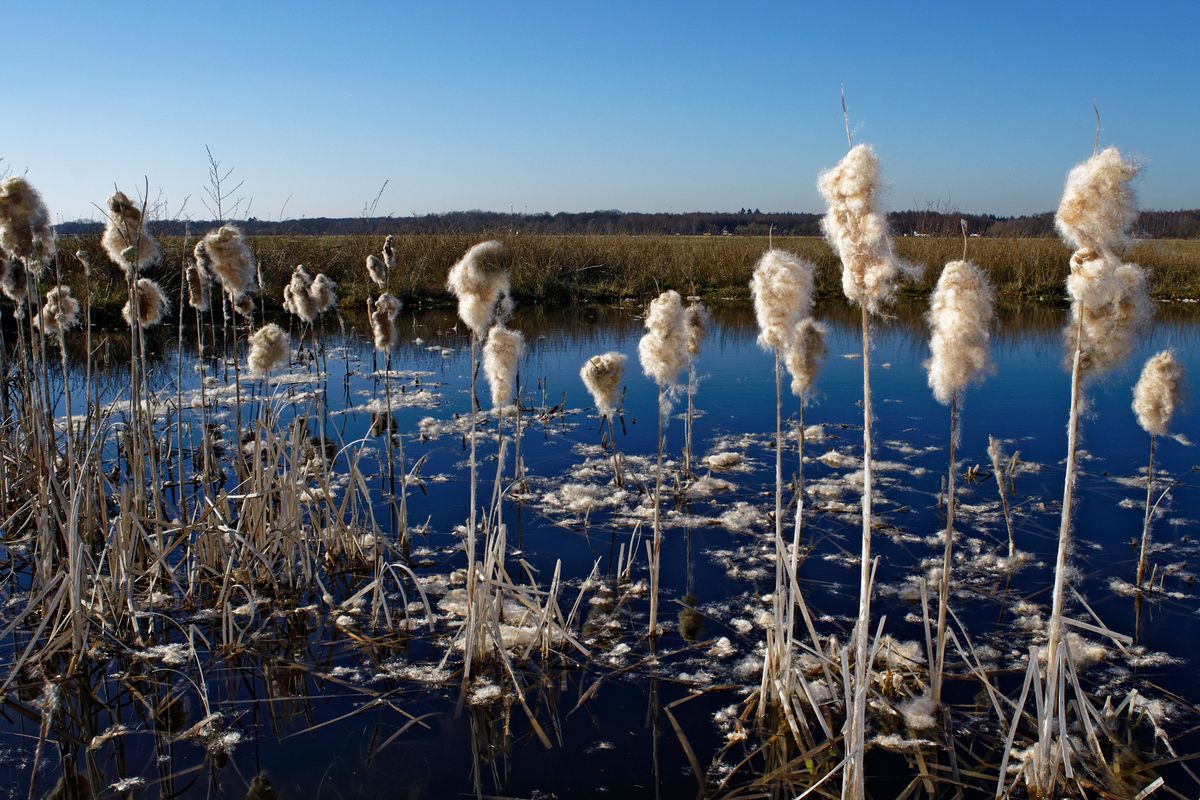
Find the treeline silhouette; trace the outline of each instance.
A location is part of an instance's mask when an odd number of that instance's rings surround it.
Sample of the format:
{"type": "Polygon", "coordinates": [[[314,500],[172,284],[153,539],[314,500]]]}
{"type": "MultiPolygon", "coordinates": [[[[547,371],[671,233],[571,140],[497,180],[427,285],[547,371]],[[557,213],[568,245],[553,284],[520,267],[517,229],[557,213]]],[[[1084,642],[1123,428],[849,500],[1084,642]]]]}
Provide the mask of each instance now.
{"type": "MultiPolygon", "coordinates": [[[[236,223],[249,235],[312,235],[471,234],[499,231],[533,234],[743,236],[820,236],[820,215],[811,213],[774,213],[745,209],[738,212],[630,213],[617,210],[520,214],[473,210],[405,217],[311,218],[277,221],[250,218],[236,223]]],[[[966,221],[969,233],[984,237],[1054,237],[1053,213],[1008,217],[984,214],[960,214],[952,212],[908,210],[888,214],[892,231],[899,236],[961,236],[960,220],[966,221]]],[[[1200,209],[1172,211],[1142,211],[1134,230],[1139,238],[1200,238],[1200,209]]],[[[160,220],[151,224],[152,231],[161,236],[198,235],[219,224],[211,221],[160,220]]],[[[59,224],[56,229],[60,235],[99,234],[102,222],[78,221],[59,224]]]]}

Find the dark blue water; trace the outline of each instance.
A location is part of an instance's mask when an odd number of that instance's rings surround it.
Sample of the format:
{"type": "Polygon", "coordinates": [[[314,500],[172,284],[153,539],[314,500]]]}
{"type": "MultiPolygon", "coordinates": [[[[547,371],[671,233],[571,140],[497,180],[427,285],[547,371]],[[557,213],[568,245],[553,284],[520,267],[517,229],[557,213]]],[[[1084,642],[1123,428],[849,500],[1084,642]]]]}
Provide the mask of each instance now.
{"type": "MultiPolygon", "coordinates": [[[[608,458],[596,451],[603,432],[578,373],[587,357],[613,349],[630,355],[616,445],[642,471],[655,454],[656,389],[637,366],[638,308],[522,309],[510,325],[525,332],[529,350],[521,366],[526,491],[504,505],[512,561],[525,559],[543,590],[560,561],[567,611],[594,568],[579,614],[590,658],[575,652],[521,673],[527,703],[552,746],[544,747],[519,704],[464,702],[455,658],[440,681],[413,680],[414,670],[437,665],[456,620],[440,615],[436,640],[351,636],[322,615],[258,615],[256,647],[235,657],[201,651],[204,667],[116,659],[63,686],[65,714],[43,753],[39,792],[48,791],[64,772],[84,772],[95,791],[126,777],[144,780],[134,796],[244,796],[254,776],[264,773],[281,797],[612,796],[695,796],[699,785],[685,750],[692,749],[712,788],[753,787],[768,763],[712,716],[741,702],[758,679],[753,662],[774,581],[770,539],[774,467],[773,357],[757,347],[749,309],[723,306],[697,365],[695,457],[735,452],[739,468],[710,472],[726,484],[709,496],[664,500],[663,617],[668,625],[653,665],[646,660],[645,595],[608,594],[618,552],[631,542],[646,500],[632,488],[615,500],[608,458]],[[209,704],[241,738],[226,754],[211,756],[197,742],[154,735],[169,725],[147,709],[169,691],[182,698],[177,730],[204,717],[194,683],[207,685],[209,704]],[[588,511],[564,510],[557,495],[565,483],[593,487],[601,501],[588,511]],[[85,744],[117,720],[131,730],[88,752],[85,744]]],[[[959,543],[952,605],[1002,684],[1016,694],[1029,646],[1040,641],[1033,614],[1047,616],[1063,476],[1069,394],[1058,311],[1006,315],[994,339],[995,374],[964,397],[958,460],[959,543]],[[987,450],[989,433],[1021,457],[1010,500],[1016,548],[1029,556],[1021,569],[996,568],[1008,545],[987,450]]],[[[1133,655],[1110,645],[1086,674],[1096,690],[1122,698],[1130,688],[1168,702],[1176,729],[1188,728],[1200,619],[1192,583],[1200,516],[1196,448],[1180,440],[1160,439],[1155,462],[1165,485],[1175,480],[1154,523],[1152,559],[1164,591],[1139,607],[1109,584],[1133,579],[1142,524],[1147,440],[1130,407],[1132,388],[1144,359],[1167,346],[1184,362],[1193,396],[1200,371],[1200,317],[1167,307],[1125,367],[1088,387],[1081,446],[1086,452],[1076,505],[1075,587],[1109,628],[1137,638],[1133,655]]],[[[923,642],[915,580],[941,559],[939,495],[947,468],[948,409],[934,402],[922,367],[928,338],[918,315],[902,314],[878,324],[872,355],[878,485],[875,551],[880,558],[875,614],[897,640],[923,642]]],[[[438,603],[437,579],[465,562],[458,533],[468,513],[467,443],[459,417],[469,410],[469,342],[444,311],[407,316],[392,366],[403,389],[395,415],[409,462],[424,456],[423,487],[409,491],[412,561],[438,603]]],[[[858,493],[846,480],[862,457],[861,346],[857,316],[832,310],[828,356],[807,409],[806,482],[825,491],[807,498],[802,585],[820,631],[846,640],[857,605],[858,493]]],[[[328,333],[322,338],[327,438],[368,448],[361,464],[377,498],[386,488],[383,438],[372,435],[368,401],[384,396],[371,351],[361,340],[328,333]]],[[[26,718],[42,682],[29,675],[25,697],[10,697],[0,729],[0,783],[11,797],[27,795],[38,720],[26,718]]],[[[281,420],[311,413],[312,366],[292,365],[286,381],[268,387],[281,420]]],[[[907,784],[905,761],[872,761],[877,796],[890,796],[907,784]]],[[[163,341],[150,382],[167,396],[175,391],[177,364],[173,342],[163,341]]],[[[480,436],[482,503],[490,496],[497,447],[493,417],[480,436]]],[[[667,459],[678,463],[683,442],[682,397],[666,429],[667,459]]],[[[1200,441],[1194,406],[1185,406],[1171,426],[1187,440],[1200,441]]],[[[978,687],[962,680],[953,700],[967,707],[978,687]]],[[[194,391],[196,371],[190,355],[184,364],[185,391],[194,391]]],[[[785,453],[785,476],[798,471],[794,439],[785,453]]],[[[353,592],[354,576],[330,578],[344,596],[353,592]]],[[[221,392],[225,370],[213,360],[206,367],[221,392]]],[[[631,571],[634,582],[646,578],[644,549],[631,571]]],[[[785,424],[795,425],[797,402],[787,397],[785,424]]],[[[262,384],[246,380],[245,396],[262,396],[262,384]]],[[[1075,601],[1070,615],[1095,622],[1075,601]]]]}

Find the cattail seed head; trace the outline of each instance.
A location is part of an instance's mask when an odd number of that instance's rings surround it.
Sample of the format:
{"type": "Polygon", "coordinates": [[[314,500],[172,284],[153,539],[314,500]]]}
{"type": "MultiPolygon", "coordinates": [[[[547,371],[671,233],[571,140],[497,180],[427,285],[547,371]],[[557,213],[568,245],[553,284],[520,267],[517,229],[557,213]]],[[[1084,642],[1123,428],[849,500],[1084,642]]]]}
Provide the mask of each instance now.
{"type": "Polygon", "coordinates": [[[378,256],[374,254],[369,254],[366,259],[366,269],[371,280],[381,288],[385,288],[387,281],[387,267],[384,261],[378,256]]]}
{"type": "Polygon", "coordinates": [[[309,290],[309,296],[315,308],[316,314],[320,315],[332,309],[337,303],[336,288],[337,284],[323,273],[319,273],[313,280],[309,290]]]}
{"type": "Polygon", "coordinates": [[[1062,237],[1072,248],[1087,248],[1105,251],[1118,251],[1127,243],[1129,231],[1136,220],[1135,196],[1130,184],[1140,168],[1131,160],[1126,160],[1116,148],[1109,147],[1076,166],[1069,172],[1061,201],[1055,219],[1056,226],[1062,237]]]}
{"type": "Polygon", "coordinates": [[[396,345],[398,334],[396,320],[402,305],[400,300],[388,294],[384,294],[375,299],[375,308],[371,315],[371,321],[376,349],[381,352],[390,352],[396,345]]]}
{"type": "Polygon", "coordinates": [[[512,311],[507,252],[500,241],[490,240],[472,246],[450,270],[447,279],[447,289],[457,297],[459,318],[481,339],[493,323],[503,324],[512,311]]]}
{"type": "Polygon", "coordinates": [[[3,270],[3,275],[0,279],[0,289],[12,301],[17,304],[16,312],[19,318],[24,313],[23,309],[28,290],[28,272],[22,259],[14,257],[8,259],[3,270]]]}
{"type": "Polygon", "coordinates": [[[24,177],[14,176],[0,181],[0,250],[25,260],[27,268],[40,275],[44,261],[54,255],[55,241],[50,225],[49,213],[39,193],[24,177]]]}
{"type": "Polygon", "coordinates": [[[689,359],[693,361],[699,357],[702,344],[707,337],[712,318],[708,310],[700,301],[689,304],[685,310],[684,321],[686,333],[686,346],[689,359]]]}
{"type": "Polygon", "coordinates": [[[886,219],[879,207],[880,169],[877,156],[869,145],[860,144],[853,147],[837,165],[821,173],[818,179],[818,188],[827,205],[827,212],[821,223],[825,237],[838,254],[843,266],[842,283],[844,293],[851,302],[864,304],[869,312],[876,313],[893,298],[898,279],[903,275],[917,276],[921,269],[897,257],[887,229],[886,219]]]}
{"type": "Polygon", "coordinates": [[[64,286],[56,286],[47,292],[44,306],[41,311],[32,321],[33,325],[47,334],[60,337],[67,331],[79,325],[80,306],[77,300],[73,297],[70,287],[64,286]]]}
{"type": "Polygon", "coordinates": [[[169,310],[169,303],[159,284],[147,278],[140,278],[134,283],[132,300],[126,302],[122,309],[122,316],[129,325],[133,326],[136,322],[143,328],[148,328],[158,324],[169,310]],[[131,312],[131,301],[136,310],[136,319],[131,312]]]}
{"type": "Polygon", "coordinates": [[[185,271],[185,276],[188,288],[189,298],[188,302],[191,307],[201,312],[209,310],[211,300],[210,291],[211,279],[197,261],[190,262],[185,271]]]}
{"type": "Polygon", "coordinates": [[[250,294],[244,294],[236,300],[231,302],[231,307],[236,314],[249,320],[252,316],[254,311],[254,300],[250,294]]]}
{"type": "Polygon", "coordinates": [[[789,252],[771,248],[760,258],[754,270],[750,285],[756,316],[760,331],[758,342],[763,348],[779,350],[785,347],[797,324],[811,313],[814,296],[814,264],[789,252]]]}
{"type": "Polygon", "coordinates": [[[1182,401],[1184,385],[1184,368],[1170,350],[1164,350],[1150,358],[1146,363],[1134,388],[1132,407],[1142,428],[1153,437],[1167,434],[1171,419],[1182,401]]]}
{"type": "MultiPolygon", "coordinates": [[[[252,254],[239,229],[231,225],[225,225],[220,228],[207,234],[203,240],[204,250],[211,262],[211,270],[232,302],[236,305],[246,295],[257,289],[256,265],[252,254]]],[[[198,261],[201,256],[197,253],[198,261]]]]}
{"type": "Polygon", "coordinates": [[[311,323],[316,317],[318,313],[310,295],[313,279],[302,265],[297,265],[292,274],[289,283],[285,285],[283,292],[283,308],[290,313],[298,317],[305,323],[311,323]]]}
{"type": "Polygon", "coordinates": [[[616,408],[617,397],[627,358],[624,354],[616,352],[608,352],[588,359],[581,369],[580,374],[586,389],[589,391],[598,410],[602,417],[611,418],[616,408]]]}
{"type": "Polygon", "coordinates": [[[931,356],[924,364],[928,372],[928,382],[938,402],[948,404],[969,385],[983,378],[992,368],[989,348],[991,329],[994,323],[994,297],[992,287],[981,270],[970,261],[953,261],[946,264],[933,293],[927,319],[931,328],[931,356]]]}
{"type": "Polygon", "coordinates": [[[639,342],[638,351],[644,373],[658,384],[661,389],[675,384],[680,373],[687,365],[688,357],[683,305],[680,296],[674,289],[663,293],[650,304],[645,321],[646,333],[639,342]]]}
{"type": "Polygon", "coordinates": [[[285,365],[290,357],[290,339],[286,331],[274,323],[267,323],[249,337],[249,347],[248,364],[252,373],[265,377],[273,370],[285,365]]]}
{"type": "Polygon", "coordinates": [[[392,270],[398,268],[399,264],[399,257],[394,245],[394,239],[393,235],[387,235],[382,251],[384,263],[389,273],[392,270]]]}
{"type": "Polygon", "coordinates": [[[159,245],[145,228],[142,211],[123,192],[117,191],[107,199],[108,213],[105,228],[101,242],[109,258],[128,274],[136,274],[142,269],[157,262],[161,255],[159,245]]]}
{"type": "Polygon", "coordinates": [[[826,340],[827,334],[826,326],[810,317],[806,317],[794,326],[784,349],[784,363],[791,377],[791,393],[805,401],[827,352],[826,340]]]}
{"type": "Polygon", "coordinates": [[[1068,362],[1072,360],[1077,347],[1080,353],[1081,367],[1087,375],[1094,375],[1110,369],[1126,359],[1132,350],[1135,336],[1150,322],[1154,309],[1147,293],[1145,272],[1137,265],[1123,263],[1109,252],[1081,249],[1072,255],[1067,287],[1071,302],[1071,318],[1064,332],[1068,347],[1068,362]]]}
{"type": "Polygon", "coordinates": [[[524,353],[525,345],[522,334],[498,324],[491,328],[483,347],[483,369],[490,388],[493,408],[503,408],[513,401],[515,379],[519,362],[524,353]]]}

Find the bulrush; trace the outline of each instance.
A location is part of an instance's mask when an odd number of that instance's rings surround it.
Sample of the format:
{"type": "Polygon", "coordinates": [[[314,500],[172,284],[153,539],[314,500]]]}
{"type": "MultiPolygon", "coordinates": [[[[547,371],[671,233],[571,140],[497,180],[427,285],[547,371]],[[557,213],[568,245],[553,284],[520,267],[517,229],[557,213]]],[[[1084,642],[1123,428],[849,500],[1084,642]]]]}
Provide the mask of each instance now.
{"type": "Polygon", "coordinates": [[[393,270],[399,268],[399,257],[394,245],[394,239],[393,235],[388,235],[385,239],[382,251],[384,263],[389,274],[393,270]]]}
{"type": "Polygon", "coordinates": [[[937,401],[950,407],[949,466],[947,485],[947,510],[940,580],[935,664],[931,665],[932,703],[940,704],[945,662],[946,625],[952,564],[955,512],[955,456],[958,437],[958,401],[963,391],[972,383],[982,379],[992,368],[989,348],[991,329],[994,323],[994,301],[992,288],[981,270],[966,259],[946,263],[933,293],[927,319],[931,329],[931,356],[925,363],[928,381],[937,401]]]}
{"type": "Polygon", "coordinates": [[[249,338],[249,347],[248,364],[252,373],[265,377],[272,371],[286,364],[289,358],[290,340],[287,332],[275,323],[268,323],[257,330],[249,338]]]}
{"type": "Polygon", "coordinates": [[[4,266],[3,274],[0,278],[0,290],[17,305],[16,314],[19,316],[23,314],[23,305],[26,299],[28,291],[28,272],[23,261],[18,258],[10,258],[4,266]]]}
{"type": "Polygon", "coordinates": [[[792,253],[772,248],[762,255],[753,272],[750,287],[759,329],[758,343],[764,348],[779,351],[786,346],[799,322],[810,315],[814,298],[814,265],[792,253]]]}
{"type": "Polygon", "coordinates": [[[336,292],[337,283],[330,279],[323,272],[315,276],[309,289],[309,296],[314,306],[317,315],[323,314],[336,306],[338,298],[336,292]]]}
{"type": "Polygon", "coordinates": [[[381,288],[385,288],[387,281],[387,268],[385,263],[378,255],[371,254],[366,257],[366,269],[371,280],[381,288]]]}
{"type": "Polygon", "coordinates": [[[239,229],[231,225],[226,225],[206,235],[203,242],[207,256],[210,260],[212,273],[221,284],[225,292],[235,306],[248,294],[256,290],[257,286],[255,261],[251,252],[245,242],[239,229]]]}
{"type": "Polygon", "coordinates": [[[1078,351],[1082,373],[1090,377],[1111,369],[1126,359],[1132,351],[1135,336],[1150,322],[1154,310],[1146,289],[1146,274],[1139,265],[1124,263],[1113,254],[1084,247],[1072,253],[1067,288],[1071,301],[1071,317],[1064,331],[1067,344],[1067,362],[1071,362],[1078,351]]]}
{"type": "Polygon", "coordinates": [[[380,352],[388,353],[395,347],[398,336],[396,320],[402,305],[400,300],[388,294],[384,294],[375,299],[375,307],[371,315],[371,322],[375,347],[380,352]]]}
{"type": "Polygon", "coordinates": [[[169,303],[160,286],[152,280],[147,278],[139,278],[134,284],[132,300],[126,302],[122,309],[122,316],[129,325],[133,326],[135,322],[143,328],[152,327],[161,321],[169,309],[169,303]],[[131,312],[131,302],[136,304],[136,319],[131,312]]]}
{"type": "Polygon", "coordinates": [[[661,390],[673,388],[688,362],[687,335],[684,323],[685,314],[680,295],[674,289],[663,293],[651,302],[644,322],[647,333],[639,340],[638,353],[644,374],[656,382],[661,390]]]}
{"type": "Polygon", "coordinates": [[[145,228],[142,210],[121,191],[117,191],[107,199],[108,213],[105,228],[101,242],[110,259],[124,270],[129,275],[136,275],[144,268],[157,262],[160,257],[160,246],[145,228]]]}
{"type": "Polygon", "coordinates": [[[1138,165],[1124,158],[1116,148],[1109,147],[1076,166],[1069,172],[1055,220],[1056,226],[1062,237],[1072,248],[1111,251],[1120,250],[1128,242],[1128,233],[1137,217],[1136,199],[1130,183],[1138,172],[1138,165]]]}
{"type": "Polygon", "coordinates": [[[44,306],[41,311],[32,321],[33,325],[42,330],[48,335],[61,337],[65,331],[72,329],[79,324],[80,312],[80,304],[73,296],[69,286],[56,286],[47,292],[44,306]]]}
{"type": "Polygon", "coordinates": [[[837,253],[843,265],[842,280],[843,291],[851,302],[864,304],[870,313],[876,313],[893,298],[898,278],[907,273],[915,273],[916,269],[896,256],[887,228],[886,217],[879,207],[880,169],[878,158],[870,145],[861,144],[852,147],[845,157],[834,167],[821,173],[818,179],[818,188],[827,205],[827,212],[821,222],[823,233],[837,253]]]}
{"type": "Polygon", "coordinates": [[[190,262],[185,271],[185,277],[188,289],[188,304],[196,310],[203,312],[209,309],[211,301],[211,279],[197,261],[190,262]]]}
{"type": "Polygon", "coordinates": [[[524,355],[525,345],[522,333],[507,328],[502,325],[496,325],[491,328],[483,348],[483,369],[489,384],[493,407],[499,409],[506,407],[513,401],[515,380],[520,358],[524,355]]]}
{"type": "Polygon", "coordinates": [[[608,352],[588,358],[580,371],[580,375],[586,388],[591,395],[600,415],[606,419],[610,419],[615,411],[620,383],[622,379],[627,356],[617,352],[608,352]]]}
{"type": "Polygon", "coordinates": [[[1149,462],[1147,472],[1147,490],[1143,532],[1136,578],[1136,588],[1140,592],[1143,583],[1152,512],[1152,495],[1154,479],[1155,438],[1167,434],[1171,419],[1182,400],[1184,369],[1170,350],[1164,350],[1150,358],[1144,366],[1138,381],[1134,388],[1132,406],[1139,424],[1150,435],[1149,462]]]}
{"type": "Polygon", "coordinates": [[[283,308],[290,313],[298,317],[305,323],[312,323],[318,313],[310,295],[313,279],[305,269],[303,265],[297,265],[283,291],[283,308]]]}
{"type": "Polygon", "coordinates": [[[25,261],[28,268],[39,274],[44,261],[54,254],[55,244],[48,211],[39,193],[24,177],[14,176],[0,181],[0,250],[25,261]]]}
{"type": "Polygon", "coordinates": [[[794,326],[784,351],[784,362],[791,379],[790,389],[792,394],[801,400],[802,405],[807,404],[808,395],[814,383],[821,364],[827,354],[827,326],[808,316],[794,326]]]}
{"type": "Polygon", "coordinates": [[[494,322],[503,323],[511,312],[512,306],[506,250],[500,241],[490,240],[472,246],[450,270],[447,279],[447,289],[457,297],[459,317],[480,340],[494,322]]]}

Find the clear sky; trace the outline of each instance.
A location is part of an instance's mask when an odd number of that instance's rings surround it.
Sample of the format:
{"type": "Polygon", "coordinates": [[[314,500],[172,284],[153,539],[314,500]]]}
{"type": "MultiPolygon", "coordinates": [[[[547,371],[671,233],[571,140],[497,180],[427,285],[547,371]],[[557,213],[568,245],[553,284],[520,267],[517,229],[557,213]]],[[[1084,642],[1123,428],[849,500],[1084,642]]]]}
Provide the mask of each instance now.
{"type": "Polygon", "coordinates": [[[933,204],[968,212],[1025,213],[1054,208],[1067,169],[1092,151],[1094,100],[1103,114],[1102,141],[1137,155],[1146,166],[1138,187],[1143,208],[1200,207],[1200,2],[1143,3],[1077,2],[834,3],[582,2],[175,2],[7,1],[0,12],[8,58],[4,132],[0,139],[3,167],[30,176],[59,220],[92,217],[115,183],[130,192],[148,178],[151,196],[165,198],[172,216],[189,194],[185,217],[209,218],[200,201],[206,180],[205,144],[246,183],[240,193],[258,218],[358,215],[387,179],[377,213],[400,215],[463,209],[676,211],[709,210],[819,211],[814,177],[846,150],[837,91],[844,82],[856,140],[874,143],[887,170],[889,208],[923,208],[933,204]]]}

